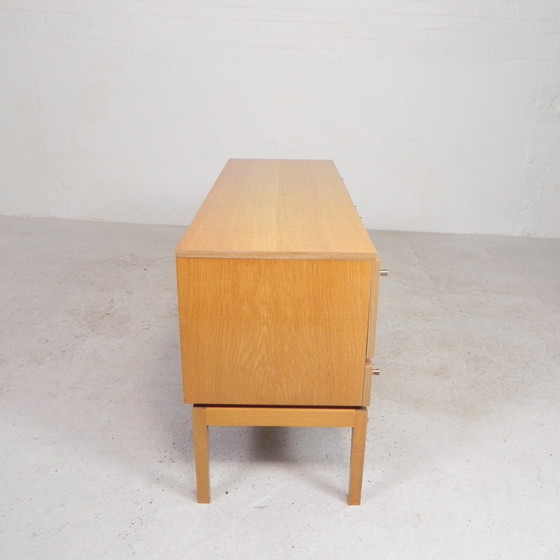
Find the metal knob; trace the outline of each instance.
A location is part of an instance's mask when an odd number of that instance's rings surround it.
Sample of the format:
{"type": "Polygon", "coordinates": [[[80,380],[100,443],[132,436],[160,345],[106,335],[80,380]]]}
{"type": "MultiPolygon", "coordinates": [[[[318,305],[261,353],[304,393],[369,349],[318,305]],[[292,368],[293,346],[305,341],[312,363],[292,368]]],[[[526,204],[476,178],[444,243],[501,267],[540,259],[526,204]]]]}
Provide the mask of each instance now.
{"type": "Polygon", "coordinates": [[[389,273],[388,274],[388,270],[384,269],[383,269],[381,270],[380,271],[380,276],[385,277],[387,277],[389,273]]]}
{"type": "Polygon", "coordinates": [[[375,375],[380,375],[380,370],[378,369],[372,369],[372,374],[375,375]]]}

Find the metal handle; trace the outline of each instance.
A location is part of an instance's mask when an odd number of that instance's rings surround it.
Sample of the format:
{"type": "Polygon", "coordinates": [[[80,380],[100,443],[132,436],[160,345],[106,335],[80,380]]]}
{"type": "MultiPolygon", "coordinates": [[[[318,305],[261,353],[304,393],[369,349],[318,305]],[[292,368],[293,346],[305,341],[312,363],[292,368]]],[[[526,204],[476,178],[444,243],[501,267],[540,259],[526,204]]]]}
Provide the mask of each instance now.
{"type": "Polygon", "coordinates": [[[376,376],[380,375],[380,370],[378,369],[372,369],[372,374],[374,375],[378,375],[376,376]]]}
{"type": "Polygon", "coordinates": [[[380,276],[385,277],[387,277],[389,273],[388,274],[388,270],[384,269],[383,269],[381,270],[380,271],[380,276]]]}

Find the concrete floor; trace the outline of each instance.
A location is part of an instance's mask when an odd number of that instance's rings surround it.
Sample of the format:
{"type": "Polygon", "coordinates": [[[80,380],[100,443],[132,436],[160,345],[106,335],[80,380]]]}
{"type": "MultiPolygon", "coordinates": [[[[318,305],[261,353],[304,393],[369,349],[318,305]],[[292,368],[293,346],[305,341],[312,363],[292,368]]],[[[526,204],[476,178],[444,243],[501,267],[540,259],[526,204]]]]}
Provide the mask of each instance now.
{"type": "Polygon", "coordinates": [[[2,217],[0,221],[0,483],[0,559],[17,559],[256,559],[558,559],[560,555],[560,241],[482,236],[374,232],[373,237],[391,276],[382,280],[377,364],[383,374],[375,382],[370,418],[362,507],[345,505],[349,449],[349,429],[211,428],[213,502],[209,506],[196,504],[189,405],[182,405],[173,252],[183,228],[2,217]]]}

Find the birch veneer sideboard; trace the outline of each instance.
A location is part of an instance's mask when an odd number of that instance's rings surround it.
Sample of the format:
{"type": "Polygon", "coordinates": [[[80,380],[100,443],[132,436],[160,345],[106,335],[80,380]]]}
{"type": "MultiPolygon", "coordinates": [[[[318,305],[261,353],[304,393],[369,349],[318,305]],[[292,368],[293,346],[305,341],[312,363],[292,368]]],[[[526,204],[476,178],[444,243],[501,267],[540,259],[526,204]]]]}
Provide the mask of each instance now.
{"type": "Polygon", "coordinates": [[[377,254],[332,160],[240,160],[229,160],[176,249],[176,257],[184,402],[193,404],[193,425],[198,502],[210,502],[208,426],[301,426],[352,427],[348,504],[360,504],[368,406],[370,400],[380,266],[377,254]]]}

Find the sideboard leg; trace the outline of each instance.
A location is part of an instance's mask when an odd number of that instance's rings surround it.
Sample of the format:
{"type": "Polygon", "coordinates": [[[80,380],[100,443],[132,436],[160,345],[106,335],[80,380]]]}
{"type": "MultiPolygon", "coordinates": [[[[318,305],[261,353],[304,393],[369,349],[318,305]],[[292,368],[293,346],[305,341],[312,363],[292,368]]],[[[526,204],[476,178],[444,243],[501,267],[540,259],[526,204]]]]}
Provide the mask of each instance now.
{"type": "Polygon", "coordinates": [[[197,486],[197,499],[199,503],[210,503],[210,487],[209,464],[209,449],[208,426],[206,416],[206,407],[194,405],[192,411],[194,446],[197,486]]]}
{"type": "Polygon", "coordinates": [[[366,408],[361,408],[356,410],[355,422],[352,431],[351,453],[350,464],[350,476],[348,496],[348,505],[360,505],[361,499],[362,483],[364,463],[366,438],[368,413],[366,408]]]}

